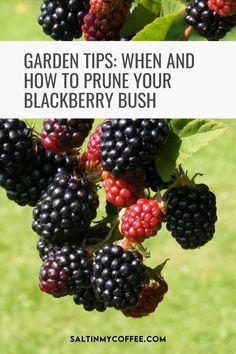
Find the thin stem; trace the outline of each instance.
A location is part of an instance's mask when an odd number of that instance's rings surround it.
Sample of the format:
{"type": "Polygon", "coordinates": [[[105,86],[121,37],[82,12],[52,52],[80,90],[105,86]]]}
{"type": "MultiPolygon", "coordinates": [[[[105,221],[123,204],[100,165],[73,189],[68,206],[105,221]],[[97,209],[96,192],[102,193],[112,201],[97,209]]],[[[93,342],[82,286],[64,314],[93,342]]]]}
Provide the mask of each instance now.
{"type": "Polygon", "coordinates": [[[189,38],[192,33],[193,29],[193,27],[191,26],[187,26],[189,27],[186,27],[184,31],[179,40],[180,41],[188,41],[189,38]]]}

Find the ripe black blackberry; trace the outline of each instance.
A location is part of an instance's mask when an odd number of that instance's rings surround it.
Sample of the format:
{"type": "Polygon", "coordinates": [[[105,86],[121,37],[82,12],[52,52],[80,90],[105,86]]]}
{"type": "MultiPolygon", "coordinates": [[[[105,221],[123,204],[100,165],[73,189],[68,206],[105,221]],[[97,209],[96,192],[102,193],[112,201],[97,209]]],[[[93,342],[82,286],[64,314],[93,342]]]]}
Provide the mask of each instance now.
{"type": "Polygon", "coordinates": [[[90,287],[90,280],[92,268],[92,260],[87,252],[78,246],[65,244],[65,245],[50,252],[47,258],[46,256],[40,271],[39,284],[41,291],[46,292],[56,297],[60,297],[68,295],[72,295],[79,291],[82,288],[90,287]]]}
{"type": "Polygon", "coordinates": [[[168,191],[167,197],[166,226],[178,243],[185,249],[193,249],[203,245],[213,238],[215,230],[215,223],[217,219],[216,210],[216,197],[205,184],[197,184],[192,186],[186,186],[188,185],[173,188],[168,191]]]}
{"type": "Polygon", "coordinates": [[[77,179],[67,174],[58,174],[39,200],[33,211],[34,220],[32,224],[33,230],[50,243],[55,244],[59,244],[64,241],[68,241],[82,242],[85,235],[85,231],[88,230],[90,223],[96,216],[96,210],[99,204],[97,194],[93,187],[87,179],[83,177],[77,179]]]}
{"type": "Polygon", "coordinates": [[[106,309],[105,303],[96,299],[93,289],[91,287],[87,289],[81,289],[78,293],[73,296],[74,303],[78,305],[83,305],[84,309],[87,311],[91,311],[96,310],[99,312],[104,312],[106,309]]]}
{"type": "Polygon", "coordinates": [[[15,201],[18,205],[23,206],[27,205],[31,206],[35,206],[43,192],[52,181],[57,173],[65,172],[72,173],[76,165],[76,163],[72,157],[59,155],[53,153],[47,150],[39,143],[36,150],[34,159],[30,165],[30,169],[26,174],[25,172],[17,175],[0,175],[0,184],[6,191],[7,196],[10,200],[15,201]]]}
{"type": "Polygon", "coordinates": [[[83,23],[83,19],[89,9],[89,0],[43,0],[43,3],[41,7],[41,13],[38,18],[38,22],[42,27],[44,33],[51,36],[55,40],[71,41],[75,38],[81,37],[82,33],[81,27],[83,23]]]}
{"type": "MultiPolygon", "coordinates": [[[[53,246],[47,242],[42,238],[40,238],[36,245],[36,247],[39,253],[39,257],[44,261],[49,255],[49,253],[53,250],[53,246]]],[[[55,249],[55,246],[54,247],[55,249]]]]}
{"type": "Polygon", "coordinates": [[[93,125],[94,119],[45,119],[43,125],[43,129],[41,133],[42,143],[46,148],[56,153],[67,152],[76,147],[77,148],[81,146],[88,135],[93,125]]]}
{"type": "Polygon", "coordinates": [[[104,170],[111,172],[113,176],[120,178],[131,173],[141,167],[150,163],[160,150],[164,142],[168,132],[168,125],[165,119],[116,119],[102,123],[102,128],[101,143],[100,147],[102,155],[102,165],[104,170]]]}
{"type": "Polygon", "coordinates": [[[6,175],[16,175],[23,172],[27,172],[29,169],[35,154],[33,141],[32,134],[32,129],[28,128],[24,122],[17,119],[0,119],[0,173],[6,175]]]}
{"type": "Polygon", "coordinates": [[[145,172],[146,176],[145,181],[145,187],[150,188],[155,192],[159,189],[160,190],[168,188],[173,182],[175,180],[171,179],[170,181],[166,182],[163,181],[161,177],[158,173],[155,166],[155,161],[153,160],[150,164],[146,165],[145,166],[145,172]]]}
{"type": "Polygon", "coordinates": [[[216,41],[223,38],[236,24],[236,15],[222,17],[214,11],[212,11],[209,9],[207,4],[208,0],[195,0],[187,5],[186,12],[185,20],[187,24],[191,26],[202,36],[206,38],[211,41],[216,41]]]}
{"type": "Polygon", "coordinates": [[[126,251],[121,246],[110,244],[108,244],[99,249],[93,262],[93,274],[91,278],[91,283],[97,299],[103,302],[108,307],[113,307],[117,309],[122,309],[135,306],[138,301],[139,296],[142,290],[142,285],[145,280],[145,269],[142,262],[142,256],[137,252],[126,251]]]}

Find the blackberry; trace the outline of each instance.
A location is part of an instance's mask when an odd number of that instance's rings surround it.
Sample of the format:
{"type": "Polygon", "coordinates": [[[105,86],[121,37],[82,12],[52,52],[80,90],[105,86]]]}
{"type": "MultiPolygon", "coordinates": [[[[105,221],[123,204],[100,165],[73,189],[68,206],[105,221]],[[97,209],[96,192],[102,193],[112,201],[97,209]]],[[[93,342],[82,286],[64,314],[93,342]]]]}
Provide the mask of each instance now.
{"type": "Polygon", "coordinates": [[[17,119],[0,119],[0,173],[6,175],[16,175],[23,172],[27,172],[30,166],[35,154],[32,136],[32,129],[28,128],[24,122],[17,119]]]}
{"type": "Polygon", "coordinates": [[[121,246],[110,244],[108,244],[97,251],[96,256],[93,262],[93,274],[91,278],[91,283],[97,299],[103,302],[108,307],[112,307],[119,309],[135,306],[138,301],[139,296],[142,290],[142,285],[145,281],[145,269],[142,262],[142,256],[137,252],[126,251],[121,246]]]}
{"type": "Polygon", "coordinates": [[[102,142],[100,146],[102,157],[102,163],[103,169],[112,173],[112,175],[119,178],[131,173],[141,167],[150,163],[160,150],[164,142],[168,132],[168,125],[165,119],[139,119],[135,120],[129,119],[115,119],[102,124],[102,134],[101,138],[102,142]]]}
{"type": "Polygon", "coordinates": [[[78,246],[65,244],[65,245],[53,251],[45,258],[40,271],[39,284],[41,291],[46,292],[56,297],[60,297],[74,294],[82,288],[90,287],[90,279],[92,268],[92,262],[88,253],[78,246]]]}
{"type": "Polygon", "coordinates": [[[215,230],[215,223],[217,219],[216,210],[216,197],[205,184],[198,184],[193,186],[182,186],[173,188],[169,190],[167,195],[166,226],[178,243],[185,249],[193,249],[203,245],[213,238],[215,230]]]}
{"type": "Polygon", "coordinates": [[[106,309],[106,307],[104,303],[96,299],[93,289],[91,287],[87,289],[81,289],[78,293],[73,296],[74,303],[78,305],[83,305],[84,309],[87,311],[91,311],[96,310],[99,312],[104,312],[106,309]]]}
{"type": "Polygon", "coordinates": [[[207,4],[209,9],[216,12],[217,13],[221,16],[229,16],[235,13],[236,9],[236,5],[235,0],[208,0],[207,4]]]}
{"type": "Polygon", "coordinates": [[[171,181],[165,182],[163,181],[161,177],[158,173],[155,166],[155,161],[153,160],[152,162],[146,165],[145,166],[145,172],[146,176],[145,181],[145,187],[150,188],[151,188],[152,191],[157,192],[158,190],[167,189],[174,181],[174,177],[169,180],[171,181]]]}
{"type": "Polygon", "coordinates": [[[76,147],[77,148],[81,146],[91,130],[94,119],[45,119],[43,125],[43,129],[41,133],[41,143],[48,149],[56,153],[67,152],[76,147]]]}
{"type": "Polygon", "coordinates": [[[211,41],[216,41],[222,39],[236,24],[236,15],[222,17],[217,13],[209,9],[207,4],[209,0],[195,0],[187,5],[185,19],[186,23],[193,27],[200,35],[206,38],[211,41]]]}
{"type": "Polygon", "coordinates": [[[70,41],[76,38],[81,37],[82,33],[81,27],[83,22],[83,19],[89,9],[89,0],[44,0],[41,9],[41,13],[38,18],[38,22],[40,26],[42,26],[44,33],[50,36],[55,40],[70,41]]]}
{"type": "Polygon", "coordinates": [[[142,293],[140,295],[139,300],[137,304],[134,308],[129,309],[125,309],[122,311],[124,315],[128,317],[139,318],[146,316],[147,316],[155,311],[157,307],[162,301],[164,296],[167,292],[168,290],[168,286],[164,279],[160,276],[156,277],[155,281],[143,285],[142,293]]]}
{"type": "Polygon", "coordinates": [[[41,196],[43,192],[52,181],[56,174],[64,171],[67,172],[72,173],[76,165],[75,161],[69,156],[65,156],[57,155],[47,150],[40,144],[38,144],[37,151],[30,167],[30,170],[26,173],[19,174],[14,176],[0,175],[0,185],[6,189],[7,197],[11,200],[15,201],[18,205],[23,206],[27,205],[31,206],[35,206],[37,202],[41,196]]]}
{"type": "Polygon", "coordinates": [[[89,181],[86,178],[82,177],[78,180],[67,174],[58,174],[39,200],[33,211],[34,220],[32,224],[32,229],[45,240],[51,243],[59,244],[64,241],[69,241],[82,242],[86,230],[88,229],[91,222],[96,216],[96,210],[99,204],[97,195],[89,181]]]}
{"type": "Polygon", "coordinates": [[[111,24],[111,16],[109,15],[102,14],[89,12],[84,18],[84,23],[82,27],[82,29],[86,41],[118,41],[120,37],[119,34],[120,26],[114,28],[111,24]]]}

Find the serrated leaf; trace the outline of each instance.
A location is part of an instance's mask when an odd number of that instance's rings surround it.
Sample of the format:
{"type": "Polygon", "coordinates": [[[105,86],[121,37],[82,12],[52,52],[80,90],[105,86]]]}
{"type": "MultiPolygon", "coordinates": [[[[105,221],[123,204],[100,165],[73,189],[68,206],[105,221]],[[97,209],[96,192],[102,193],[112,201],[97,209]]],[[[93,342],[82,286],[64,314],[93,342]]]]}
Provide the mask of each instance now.
{"type": "Polygon", "coordinates": [[[164,40],[170,28],[170,27],[177,16],[179,16],[179,12],[174,14],[168,15],[164,17],[160,17],[155,20],[151,23],[147,25],[139,32],[134,36],[132,40],[137,41],[159,41],[164,40]]]}
{"type": "Polygon", "coordinates": [[[160,152],[160,153],[155,162],[156,166],[156,169],[163,181],[168,182],[173,174],[176,167],[176,162],[178,158],[179,154],[179,150],[181,145],[181,139],[172,131],[170,131],[166,139],[165,143],[160,152]]]}
{"type": "Polygon", "coordinates": [[[138,32],[144,27],[148,24],[150,23],[159,15],[161,7],[161,0],[141,0],[126,19],[121,31],[121,35],[124,36],[128,36],[133,35],[138,32]]]}
{"type": "Polygon", "coordinates": [[[179,151],[179,155],[177,160],[177,164],[181,164],[194,153],[198,151],[205,146],[210,142],[225,132],[229,128],[223,123],[215,120],[203,119],[174,119],[170,122],[174,133],[178,135],[181,140],[181,145],[179,151]]]}
{"type": "Polygon", "coordinates": [[[167,16],[167,15],[179,12],[185,8],[186,6],[186,2],[185,5],[182,1],[178,0],[162,0],[162,14],[163,16],[167,16]]]}

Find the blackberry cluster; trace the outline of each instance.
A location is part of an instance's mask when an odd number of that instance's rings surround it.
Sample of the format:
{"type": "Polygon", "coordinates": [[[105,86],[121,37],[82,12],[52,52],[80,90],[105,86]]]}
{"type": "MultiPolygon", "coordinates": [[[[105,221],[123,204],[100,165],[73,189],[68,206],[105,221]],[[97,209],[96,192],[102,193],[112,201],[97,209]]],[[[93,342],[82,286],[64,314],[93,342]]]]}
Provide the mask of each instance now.
{"type": "Polygon", "coordinates": [[[99,312],[104,312],[106,309],[105,303],[96,299],[93,289],[91,287],[87,289],[81,289],[78,293],[73,296],[74,303],[78,305],[83,305],[83,308],[87,311],[91,311],[96,310],[99,312]]]}
{"type": "Polygon", "coordinates": [[[83,240],[84,234],[88,229],[91,222],[96,216],[96,210],[99,204],[97,195],[90,183],[86,178],[82,177],[77,180],[67,174],[58,174],[48,188],[39,200],[33,212],[34,221],[32,222],[32,229],[50,243],[59,243],[65,241],[70,241],[74,240],[78,242],[83,240]]]}
{"type": "Polygon", "coordinates": [[[169,190],[167,197],[166,226],[178,243],[185,249],[193,249],[203,245],[213,238],[215,230],[215,223],[217,219],[216,210],[216,200],[215,196],[205,184],[199,184],[190,187],[188,186],[177,187],[169,190]]]}
{"type": "Polygon", "coordinates": [[[55,40],[70,41],[76,38],[81,37],[82,33],[81,27],[83,23],[83,19],[89,9],[89,0],[43,0],[43,3],[41,7],[41,13],[38,18],[38,22],[40,26],[42,26],[44,33],[50,36],[55,40]]]}
{"type": "Polygon", "coordinates": [[[43,125],[43,129],[41,133],[41,142],[45,147],[45,148],[57,153],[67,152],[76,147],[77,148],[81,146],[91,130],[94,119],[45,119],[43,125]]]}
{"type": "Polygon", "coordinates": [[[98,250],[95,258],[93,262],[93,274],[91,278],[91,282],[96,298],[104,303],[108,307],[113,307],[117,309],[121,309],[134,306],[137,304],[139,296],[142,290],[142,285],[145,281],[145,269],[142,262],[142,256],[137,252],[126,251],[121,246],[110,244],[108,244],[98,250]]]}
{"type": "Polygon", "coordinates": [[[34,150],[34,146],[32,136],[32,129],[26,126],[25,122],[21,121],[17,119],[0,119],[0,174],[7,176],[16,175],[23,172],[27,172],[29,169],[35,154],[34,150]]]}
{"type": "Polygon", "coordinates": [[[186,23],[193,27],[200,35],[206,38],[211,41],[217,41],[223,38],[236,24],[236,14],[231,16],[221,17],[217,12],[209,10],[208,4],[208,0],[195,0],[187,5],[185,19],[186,23]]]}
{"type": "Polygon", "coordinates": [[[44,292],[46,292],[56,297],[60,297],[74,294],[82,288],[89,287],[92,268],[91,258],[87,252],[78,246],[65,244],[60,248],[55,249],[57,250],[52,250],[44,260],[43,264],[40,271],[39,282],[40,289],[44,292]]]}
{"type": "Polygon", "coordinates": [[[14,175],[0,175],[0,184],[6,191],[7,197],[11,200],[15,201],[18,205],[23,206],[27,205],[31,206],[35,206],[43,192],[52,181],[56,174],[64,172],[73,173],[73,169],[75,168],[76,164],[72,157],[59,155],[53,153],[47,150],[40,144],[38,143],[34,158],[27,173],[25,170],[22,174],[14,175]]]}
{"type": "Polygon", "coordinates": [[[102,155],[102,163],[103,169],[112,173],[112,175],[119,178],[132,173],[136,170],[150,163],[159,152],[164,142],[168,132],[168,125],[165,119],[139,119],[135,120],[129,119],[114,119],[103,124],[102,129],[101,143],[100,147],[102,155]]]}

